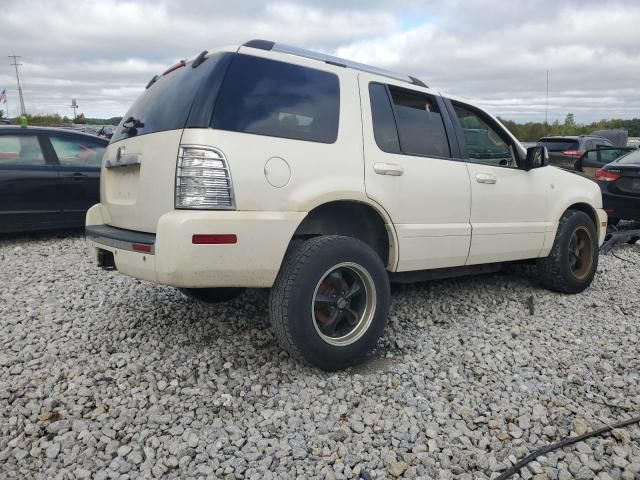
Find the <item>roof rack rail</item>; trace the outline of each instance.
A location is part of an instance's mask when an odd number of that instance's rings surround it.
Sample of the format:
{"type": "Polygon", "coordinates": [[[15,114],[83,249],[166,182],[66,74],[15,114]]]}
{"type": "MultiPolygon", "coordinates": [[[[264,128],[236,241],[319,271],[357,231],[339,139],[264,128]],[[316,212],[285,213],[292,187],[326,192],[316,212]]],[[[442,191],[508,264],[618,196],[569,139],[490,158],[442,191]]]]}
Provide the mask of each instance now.
{"type": "Polygon", "coordinates": [[[329,64],[376,74],[390,78],[410,83],[421,87],[428,88],[421,80],[411,76],[396,73],[380,68],[352,61],[329,55],[297,47],[265,40],[256,39],[244,43],[243,46],[271,51],[290,54],[321,61],[329,64]]]}

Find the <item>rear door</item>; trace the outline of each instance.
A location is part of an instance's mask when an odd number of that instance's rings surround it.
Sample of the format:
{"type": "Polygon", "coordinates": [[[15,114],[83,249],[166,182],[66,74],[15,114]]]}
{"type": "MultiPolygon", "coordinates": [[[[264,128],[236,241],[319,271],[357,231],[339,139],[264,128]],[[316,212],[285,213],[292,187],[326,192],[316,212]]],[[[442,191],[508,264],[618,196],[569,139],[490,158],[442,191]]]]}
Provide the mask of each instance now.
{"type": "Polygon", "coordinates": [[[92,206],[100,202],[99,188],[100,168],[103,154],[107,144],[104,140],[83,135],[77,135],[62,133],[58,133],[47,136],[59,164],[58,168],[60,180],[58,193],[62,209],[61,220],[70,226],[79,225],[84,225],[86,211],[92,206]]]}
{"type": "Polygon", "coordinates": [[[0,232],[18,231],[57,226],[60,219],[61,206],[57,194],[57,186],[59,178],[54,159],[48,150],[41,136],[27,129],[0,133],[0,232]]]}
{"type": "Polygon", "coordinates": [[[517,144],[498,122],[480,109],[458,102],[448,103],[461,139],[461,151],[467,162],[471,184],[472,201],[471,214],[472,240],[467,265],[533,258],[537,257],[542,249],[546,231],[551,225],[548,221],[548,197],[552,188],[549,179],[549,168],[539,168],[527,172],[519,168],[520,154],[517,144]]]}
{"type": "Polygon", "coordinates": [[[467,165],[461,160],[449,118],[443,111],[444,106],[439,96],[424,89],[407,88],[409,84],[398,82],[387,84],[368,74],[359,74],[362,104],[366,191],[368,196],[386,209],[396,228],[399,244],[399,261],[396,271],[405,271],[460,266],[465,264],[469,251],[471,228],[469,223],[471,195],[467,165]]]}

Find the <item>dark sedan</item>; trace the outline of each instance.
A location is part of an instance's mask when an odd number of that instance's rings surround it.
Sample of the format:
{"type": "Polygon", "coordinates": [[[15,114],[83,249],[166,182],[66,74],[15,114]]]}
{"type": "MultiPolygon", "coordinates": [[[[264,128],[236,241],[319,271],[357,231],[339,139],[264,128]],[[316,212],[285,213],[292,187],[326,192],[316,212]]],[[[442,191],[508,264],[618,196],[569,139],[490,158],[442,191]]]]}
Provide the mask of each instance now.
{"type": "Polygon", "coordinates": [[[86,212],[91,206],[99,202],[99,179],[102,156],[109,140],[94,136],[63,129],[36,127],[23,128],[11,126],[0,126],[0,233],[59,228],[83,227],[86,212]]]}
{"type": "Polygon", "coordinates": [[[620,219],[640,221],[640,150],[635,150],[607,165],[596,172],[595,178],[603,193],[603,205],[609,216],[609,223],[615,225],[620,219]]]}

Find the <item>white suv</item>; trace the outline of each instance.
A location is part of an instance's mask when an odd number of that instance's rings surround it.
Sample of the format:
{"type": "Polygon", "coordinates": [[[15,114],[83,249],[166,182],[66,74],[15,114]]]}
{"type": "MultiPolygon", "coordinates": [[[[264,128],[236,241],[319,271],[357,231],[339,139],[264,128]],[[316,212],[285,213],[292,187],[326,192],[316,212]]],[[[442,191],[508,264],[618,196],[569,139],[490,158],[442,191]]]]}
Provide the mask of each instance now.
{"type": "Polygon", "coordinates": [[[99,265],[138,278],[176,287],[202,301],[227,301],[247,287],[270,288],[270,318],[277,339],[291,354],[324,369],[340,369],[361,360],[381,336],[387,320],[390,298],[389,281],[403,282],[493,271],[506,262],[536,262],[542,284],[558,292],[577,293],[589,286],[596,271],[599,245],[604,239],[607,219],[596,183],[549,166],[544,146],[527,150],[492,116],[475,106],[434,91],[415,78],[273,42],[254,40],[241,46],[205,52],[154,77],[118,127],[105,154],[101,173],[101,203],[88,210],[86,231],[99,265]]]}

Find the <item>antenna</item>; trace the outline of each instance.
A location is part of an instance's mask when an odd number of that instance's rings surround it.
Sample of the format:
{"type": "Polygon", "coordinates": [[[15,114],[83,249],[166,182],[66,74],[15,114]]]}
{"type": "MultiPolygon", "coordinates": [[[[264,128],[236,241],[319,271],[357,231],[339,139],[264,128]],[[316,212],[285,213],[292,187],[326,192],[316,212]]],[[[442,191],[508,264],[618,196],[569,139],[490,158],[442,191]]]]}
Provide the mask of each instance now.
{"type": "Polygon", "coordinates": [[[18,66],[22,66],[22,63],[18,63],[18,60],[22,57],[15,55],[11,55],[7,57],[13,59],[13,63],[9,64],[15,66],[15,69],[18,89],[21,109],[21,113],[23,116],[26,115],[26,111],[24,101],[23,94],[20,82],[18,70],[18,66]]]}
{"type": "Polygon", "coordinates": [[[548,134],[548,110],[549,90],[549,70],[547,70],[546,73],[546,93],[545,114],[545,135],[548,134]]]}

